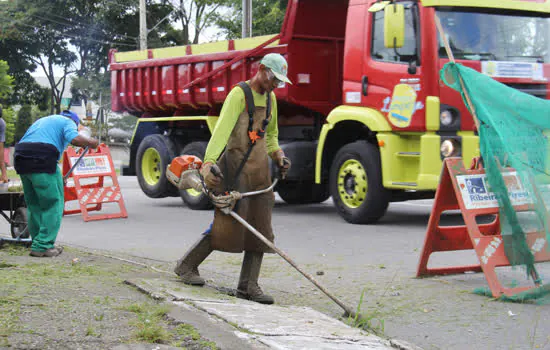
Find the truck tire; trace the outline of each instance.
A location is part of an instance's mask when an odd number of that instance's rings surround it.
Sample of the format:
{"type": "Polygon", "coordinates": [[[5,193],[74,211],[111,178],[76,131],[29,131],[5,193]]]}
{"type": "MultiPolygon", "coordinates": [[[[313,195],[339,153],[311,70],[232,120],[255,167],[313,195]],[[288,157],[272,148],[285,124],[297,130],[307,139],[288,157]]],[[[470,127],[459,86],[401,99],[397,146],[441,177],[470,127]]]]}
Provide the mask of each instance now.
{"type": "Polygon", "coordinates": [[[172,196],[179,195],[177,188],[170,183],[166,177],[166,168],[175,156],[175,145],[168,137],[157,134],[146,136],[142,141],[137,151],[136,162],[136,173],[140,187],[145,194],[151,198],[162,198],[172,196]]]}
{"type": "Polygon", "coordinates": [[[390,192],[383,187],[379,149],[374,145],[366,141],[356,141],[341,148],[336,154],[330,169],[330,191],[335,205],[340,215],[348,222],[354,224],[371,224],[379,220],[386,213],[390,198],[390,192]]]}
{"type": "MultiPolygon", "coordinates": [[[[213,208],[212,204],[208,197],[204,194],[200,193],[195,190],[189,189],[191,190],[180,190],[179,192],[180,196],[185,204],[191,209],[196,210],[208,210],[213,208]]],[[[205,155],[207,146],[207,142],[192,142],[185,146],[181,153],[187,155],[193,155],[199,157],[202,161],[205,155]]]]}
{"type": "Polygon", "coordinates": [[[325,185],[310,184],[290,183],[282,183],[277,186],[277,192],[284,201],[289,204],[305,204],[322,203],[330,197],[329,187],[325,185]]]}

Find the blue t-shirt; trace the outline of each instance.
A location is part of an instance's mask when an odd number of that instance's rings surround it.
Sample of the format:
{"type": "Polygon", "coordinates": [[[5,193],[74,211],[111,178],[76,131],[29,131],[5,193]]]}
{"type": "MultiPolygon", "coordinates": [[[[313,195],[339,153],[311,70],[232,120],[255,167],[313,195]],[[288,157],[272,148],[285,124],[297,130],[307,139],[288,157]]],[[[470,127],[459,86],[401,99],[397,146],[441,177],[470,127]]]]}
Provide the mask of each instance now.
{"type": "Polygon", "coordinates": [[[77,124],[71,119],[67,117],[59,115],[52,115],[41,118],[31,125],[19,142],[21,143],[26,142],[38,142],[52,144],[57,148],[60,154],[62,154],[67,146],[74,138],[78,136],[77,124]]]}

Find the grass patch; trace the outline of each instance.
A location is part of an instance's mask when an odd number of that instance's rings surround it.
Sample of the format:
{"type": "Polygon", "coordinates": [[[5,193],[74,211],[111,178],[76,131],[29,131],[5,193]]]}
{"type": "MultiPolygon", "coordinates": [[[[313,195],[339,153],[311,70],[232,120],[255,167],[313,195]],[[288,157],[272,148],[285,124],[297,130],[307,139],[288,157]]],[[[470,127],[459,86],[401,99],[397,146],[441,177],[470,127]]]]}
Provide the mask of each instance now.
{"type": "Polygon", "coordinates": [[[361,306],[363,302],[364,296],[366,289],[363,289],[360,298],[357,308],[355,317],[348,316],[347,322],[349,325],[379,334],[383,334],[385,329],[385,323],[384,319],[380,318],[381,314],[377,311],[365,313],[361,313],[361,306]]]}
{"type": "Polygon", "coordinates": [[[193,347],[193,344],[198,344],[204,348],[208,348],[214,350],[218,349],[216,343],[202,338],[199,332],[191,325],[183,323],[172,323],[167,320],[167,315],[170,309],[168,305],[146,302],[148,303],[136,303],[120,307],[122,309],[136,314],[137,319],[129,323],[136,329],[132,337],[137,341],[150,343],[167,344],[176,347],[188,348],[189,346],[193,347]]]}
{"type": "MultiPolygon", "coordinates": [[[[12,264],[9,260],[9,256],[25,256],[29,254],[29,249],[16,245],[4,245],[0,251],[6,259],[0,261],[0,346],[6,346],[8,337],[14,332],[19,332],[22,326],[19,319],[23,298],[31,298],[40,294],[43,289],[55,289],[59,285],[63,286],[69,283],[72,289],[87,283],[93,283],[100,275],[103,282],[112,282],[114,273],[109,266],[92,266],[85,263],[73,264],[69,262],[53,261],[49,260],[45,262],[36,260],[30,260],[26,263],[12,264]]],[[[32,306],[45,311],[49,307],[34,304],[32,306]]],[[[110,302],[111,298],[99,299],[103,303],[110,302]]],[[[69,303],[69,301],[61,299],[60,304],[69,303]]],[[[67,304],[68,309],[72,306],[67,304]]],[[[94,330],[93,334],[98,335],[94,330]]]]}
{"type": "Polygon", "coordinates": [[[29,253],[29,249],[20,245],[19,245],[6,244],[1,247],[3,253],[4,251],[7,255],[12,256],[19,256],[28,255],[29,253]]]}
{"type": "Polygon", "coordinates": [[[151,343],[158,343],[165,344],[172,340],[172,335],[165,328],[162,322],[169,310],[169,306],[149,303],[144,303],[140,304],[132,304],[122,308],[126,310],[137,314],[137,319],[130,324],[137,329],[134,333],[134,337],[136,340],[151,343]]]}
{"type": "Polygon", "coordinates": [[[178,324],[174,330],[175,337],[179,339],[175,341],[170,345],[174,346],[186,348],[186,341],[192,340],[198,343],[201,347],[205,347],[213,350],[217,350],[218,348],[215,342],[204,340],[202,338],[198,331],[191,325],[182,323],[183,324],[178,324]]]}
{"type": "Polygon", "coordinates": [[[17,267],[17,265],[7,263],[3,261],[1,262],[0,263],[0,268],[6,268],[17,267]]]}
{"type": "Polygon", "coordinates": [[[18,329],[18,317],[21,307],[21,298],[15,297],[9,296],[11,297],[0,297],[0,346],[8,346],[7,337],[12,333],[18,329]]]}
{"type": "Polygon", "coordinates": [[[99,337],[100,336],[91,325],[89,325],[86,330],[85,336],[99,337]]]}
{"type": "Polygon", "coordinates": [[[199,340],[201,337],[197,330],[191,325],[187,324],[179,324],[176,328],[175,330],[176,334],[187,337],[189,337],[194,340],[199,340]]]}

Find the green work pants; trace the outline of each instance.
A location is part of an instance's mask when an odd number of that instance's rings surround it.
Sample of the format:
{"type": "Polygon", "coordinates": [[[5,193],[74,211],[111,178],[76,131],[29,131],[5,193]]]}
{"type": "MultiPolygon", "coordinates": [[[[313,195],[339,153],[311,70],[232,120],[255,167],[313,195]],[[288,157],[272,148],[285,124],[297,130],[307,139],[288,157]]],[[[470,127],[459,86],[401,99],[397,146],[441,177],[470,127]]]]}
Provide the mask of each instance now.
{"type": "Polygon", "coordinates": [[[64,197],[63,182],[60,170],[58,167],[55,174],[42,173],[22,174],[21,177],[28,215],[28,227],[32,240],[31,250],[41,252],[54,247],[54,244],[60,228],[64,207],[64,197]]]}

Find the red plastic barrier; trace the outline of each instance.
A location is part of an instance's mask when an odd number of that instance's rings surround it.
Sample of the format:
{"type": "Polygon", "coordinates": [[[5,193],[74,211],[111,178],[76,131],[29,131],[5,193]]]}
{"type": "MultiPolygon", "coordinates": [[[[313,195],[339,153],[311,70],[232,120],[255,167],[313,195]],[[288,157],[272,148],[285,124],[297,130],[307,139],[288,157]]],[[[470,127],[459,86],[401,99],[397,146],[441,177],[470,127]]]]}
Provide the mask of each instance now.
{"type": "MultiPolygon", "coordinates": [[[[64,209],[63,215],[82,214],[84,221],[102,220],[116,218],[128,218],[127,213],[115,170],[109,148],[105,145],[101,144],[96,151],[90,149],[67,179],[67,182],[64,187],[64,193],[65,203],[77,200],[80,209],[72,210],[68,210],[64,209]],[[116,213],[90,215],[89,212],[96,211],[101,211],[103,203],[114,203],[118,204],[120,211],[116,213]],[[104,186],[106,176],[112,178],[112,186],[104,186]],[[74,185],[69,187],[68,183],[68,179],[73,179],[74,185]],[[85,179],[96,179],[95,183],[93,180],[81,181],[85,179]]],[[[63,175],[66,175],[83,151],[83,148],[77,152],[74,148],[70,147],[63,153],[63,175]]]]}
{"type": "MultiPolygon", "coordinates": [[[[488,187],[485,180],[485,171],[480,167],[478,158],[474,161],[470,170],[464,168],[462,158],[447,158],[444,162],[440,183],[437,189],[424,243],[417,270],[417,277],[436,275],[456,274],[471,271],[478,272],[483,271],[494,298],[504,295],[511,296],[523,291],[538,287],[540,283],[532,287],[505,288],[500,282],[495,271],[495,267],[511,266],[504,250],[504,243],[501,233],[498,202],[488,187]],[[429,258],[432,253],[437,252],[468,250],[474,249],[480,263],[476,265],[433,268],[427,268],[429,258]],[[457,226],[440,226],[440,218],[442,213],[449,210],[460,210],[465,224],[457,226]],[[476,217],[482,215],[495,215],[496,219],[492,222],[484,224],[476,223],[476,217]]],[[[503,172],[514,207],[517,212],[533,210],[532,205],[523,189],[520,179],[513,169],[507,167],[503,172]]],[[[536,263],[550,261],[550,256],[545,232],[525,232],[526,241],[534,255],[536,263]]]]}

